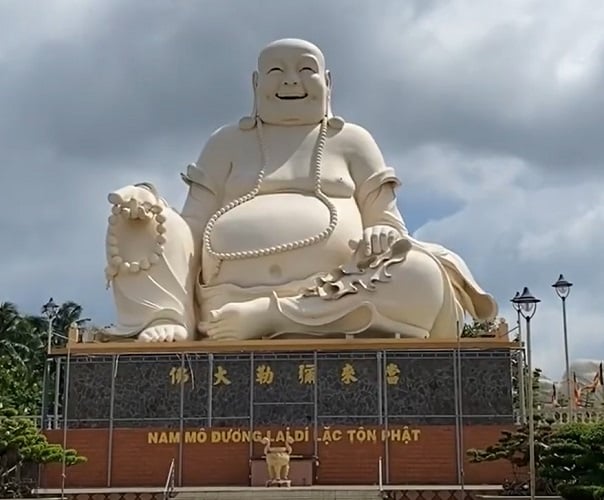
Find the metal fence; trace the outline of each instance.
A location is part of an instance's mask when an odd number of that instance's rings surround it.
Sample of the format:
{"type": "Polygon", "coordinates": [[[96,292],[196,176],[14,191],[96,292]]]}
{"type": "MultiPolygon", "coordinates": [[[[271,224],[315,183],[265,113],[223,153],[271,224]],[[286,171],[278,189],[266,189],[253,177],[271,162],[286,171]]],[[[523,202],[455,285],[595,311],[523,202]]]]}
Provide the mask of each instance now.
{"type": "Polygon", "coordinates": [[[330,353],[223,354],[219,355],[190,353],[176,354],[77,356],[57,362],[49,358],[49,365],[56,370],[59,383],[52,392],[54,398],[44,397],[44,428],[81,427],[117,428],[132,427],[230,427],[346,425],[455,424],[461,420],[467,423],[501,423],[517,421],[520,412],[514,361],[517,352],[506,350],[428,350],[330,353]]]}
{"type": "MultiPolygon", "coordinates": [[[[520,416],[517,367],[520,351],[505,349],[449,349],[357,352],[307,352],[247,354],[204,354],[196,353],[133,355],[81,355],[48,360],[49,368],[55,369],[59,384],[54,388],[45,387],[43,428],[62,429],[65,443],[68,429],[85,428],[108,428],[111,443],[114,430],[127,428],[170,429],[182,435],[185,430],[199,428],[239,428],[250,432],[269,427],[307,427],[313,437],[314,455],[318,455],[319,428],[327,426],[380,426],[386,433],[402,426],[448,425],[455,429],[458,483],[462,483],[464,428],[466,424],[514,424],[520,416]]],[[[181,463],[183,442],[181,438],[178,446],[181,463]]],[[[388,446],[385,446],[384,462],[388,463],[388,446]]],[[[250,441],[250,458],[254,452],[250,441]]]]}

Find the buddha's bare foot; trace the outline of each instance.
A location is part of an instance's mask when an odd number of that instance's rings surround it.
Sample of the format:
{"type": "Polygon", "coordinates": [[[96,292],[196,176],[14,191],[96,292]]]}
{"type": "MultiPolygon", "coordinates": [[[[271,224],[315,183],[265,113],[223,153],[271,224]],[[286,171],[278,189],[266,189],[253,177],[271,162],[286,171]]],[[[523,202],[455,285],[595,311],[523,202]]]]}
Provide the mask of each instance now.
{"type": "Polygon", "coordinates": [[[177,342],[187,340],[188,336],[186,328],[181,325],[164,324],[148,327],[139,334],[137,340],[140,342],[177,342]]]}
{"type": "Polygon", "coordinates": [[[263,297],[245,302],[237,303],[229,303],[216,310],[210,312],[209,317],[209,321],[203,324],[202,328],[211,340],[246,340],[258,338],[271,333],[272,313],[271,299],[267,297],[263,297]]]}

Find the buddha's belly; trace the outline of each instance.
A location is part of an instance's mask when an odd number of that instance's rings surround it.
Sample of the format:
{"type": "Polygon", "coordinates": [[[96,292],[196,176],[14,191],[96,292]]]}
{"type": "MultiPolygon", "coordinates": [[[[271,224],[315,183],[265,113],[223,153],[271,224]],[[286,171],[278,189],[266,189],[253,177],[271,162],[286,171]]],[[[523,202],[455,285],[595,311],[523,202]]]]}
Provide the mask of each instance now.
{"type": "MultiPolygon", "coordinates": [[[[354,198],[331,199],[338,212],[338,223],[335,230],[326,240],[310,246],[269,256],[222,262],[216,275],[216,260],[203,250],[203,279],[206,284],[230,283],[241,286],[276,285],[306,278],[316,273],[329,271],[347,262],[354,252],[355,243],[362,237],[362,224],[360,212],[354,198]]],[[[326,229],[330,221],[329,210],[324,204],[313,196],[290,193],[261,195],[223,215],[216,223],[211,234],[212,246],[215,252],[237,252],[267,248],[313,237],[326,229]]]]}

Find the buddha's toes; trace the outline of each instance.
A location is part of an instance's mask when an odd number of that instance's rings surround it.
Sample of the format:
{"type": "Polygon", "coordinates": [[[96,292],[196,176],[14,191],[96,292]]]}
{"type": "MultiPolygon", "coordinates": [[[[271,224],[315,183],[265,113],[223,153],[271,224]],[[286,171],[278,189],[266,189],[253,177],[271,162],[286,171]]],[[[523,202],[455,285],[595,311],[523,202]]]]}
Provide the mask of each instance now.
{"type": "Polygon", "coordinates": [[[175,325],[166,324],[148,327],[139,334],[138,339],[139,342],[175,342],[187,340],[187,330],[182,325],[175,325]]]}
{"type": "Polygon", "coordinates": [[[271,303],[269,298],[258,298],[249,301],[237,303],[230,303],[216,310],[210,312],[208,321],[203,324],[203,329],[211,340],[241,340],[258,338],[270,333],[270,325],[272,318],[270,314],[271,303]]]}

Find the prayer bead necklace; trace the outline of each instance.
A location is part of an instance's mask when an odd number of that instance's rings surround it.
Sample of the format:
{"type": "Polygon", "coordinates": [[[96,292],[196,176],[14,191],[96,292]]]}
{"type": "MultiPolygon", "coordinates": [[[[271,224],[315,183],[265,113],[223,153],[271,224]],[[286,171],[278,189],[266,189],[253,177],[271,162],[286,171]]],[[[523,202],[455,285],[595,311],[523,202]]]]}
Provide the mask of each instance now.
{"type": "Polygon", "coordinates": [[[148,270],[154,265],[158,263],[163,254],[166,241],[166,217],[163,213],[164,207],[156,192],[152,194],[156,196],[156,203],[139,205],[137,201],[133,199],[126,203],[118,202],[112,205],[112,214],[108,219],[109,226],[107,236],[108,258],[109,262],[105,270],[105,274],[108,288],[117,275],[121,272],[127,272],[134,274],[148,270]],[[144,220],[154,219],[155,225],[155,232],[153,249],[149,255],[138,260],[127,261],[120,253],[119,246],[120,242],[118,237],[116,227],[121,219],[127,211],[137,211],[137,219],[144,220]]]}
{"type": "Polygon", "coordinates": [[[328,119],[324,118],[321,122],[313,157],[312,163],[314,178],[314,196],[328,208],[330,218],[328,227],[314,236],[268,247],[257,249],[232,252],[218,252],[212,247],[211,234],[218,220],[224,215],[239,206],[254,199],[259,193],[266,172],[268,155],[267,147],[263,137],[262,121],[258,119],[256,128],[260,145],[262,166],[259,172],[254,188],[246,194],[232,201],[212,215],[206,226],[203,236],[203,244],[208,254],[219,261],[229,261],[268,256],[306,247],[320,243],[329,237],[334,231],[338,223],[338,215],[336,207],[322,191],[321,186],[321,167],[327,135],[328,119]]]}

